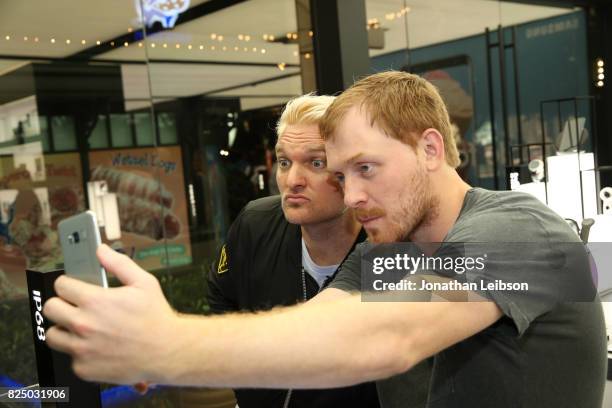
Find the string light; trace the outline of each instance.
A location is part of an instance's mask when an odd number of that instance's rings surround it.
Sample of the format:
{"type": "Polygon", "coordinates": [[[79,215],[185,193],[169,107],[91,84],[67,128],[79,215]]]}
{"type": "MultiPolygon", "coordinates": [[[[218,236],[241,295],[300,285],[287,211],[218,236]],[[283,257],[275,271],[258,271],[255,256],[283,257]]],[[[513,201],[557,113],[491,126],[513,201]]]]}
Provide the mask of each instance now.
{"type": "Polygon", "coordinates": [[[280,69],[278,70],[284,71],[285,69],[286,64],[284,62],[282,63],[277,64],[277,67],[280,69]]]}
{"type": "Polygon", "coordinates": [[[595,62],[596,72],[596,80],[595,85],[600,88],[604,86],[605,72],[604,66],[604,62],[602,58],[598,58],[595,62]]]}
{"type": "MultiPolygon", "coordinates": [[[[385,14],[385,19],[389,21],[390,21],[401,18],[402,17],[410,11],[410,7],[405,7],[396,12],[390,12],[385,14]]],[[[368,22],[369,27],[370,25],[370,21],[375,20],[376,20],[376,24],[378,24],[378,19],[372,19],[368,20],[368,22]]],[[[374,28],[378,28],[377,25],[376,27],[372,27],[374,28]]]]}
{"type": "Polygon", "coordinates": [[[366,28],[367,30],[374,29],[379,29],[380,27],[380,23],[378,18],[371,18],[373,19],[368,19],[366,28]]]}
{"type": "MultiPolygon", "coordinates": [[[[210,50],[215,51],[228,51],[232,49],[236,52],[242,51],[246,53],[254,53],[267,54],[267,49],[258,47],[241,47],[237,45],[221,45],[217,47],[214,45],[210,45],[210,50]]],[[[170,48],[174,45],[175,49],[181,49],[183,44],[188,50],[192,50],[198,47],[203,52],[208,46],[201,44],[197,45],[193,44],[169,43],[162,43],[158,44],[154,43],[149,43],[151,48],[156,48],[158,45],[164,48],[170,48]]],[[[253,37],[252,35],[242,33],[237,35],[238,40],[248,42],[253,38],[261,38],[265,41],[275,41],[275,36],[267,33],[253,37]]],[[[127,41],[121,42],[116,45],[114,41],[110,41],[103,44],[113,47],[118,46],[129,47],[131,42],[127,41]]],[[[23,38],[24,42],[38,42],[42,39],[38,37],[22,36],[16,38],[23,38]]],[[[210,33],[210,39],[222,42],[225,36],[215,33],[210,33]]],[[[142,48],[147,46],[147,43],[143,41],[134,41],[133,45],[142,48]]],[[[291,32],[287,34],[289,39],[293,40],[298,38],[298,33],[291,32]]],[[[77,39],[73,42],[78,43],[84,46],[88,44],[88,40],[84,39],[79,40],[77,39]]],[[[287,64],[283,62],[278,64],[279,70],[285,70],[287,64]]],[[[58,39],[54,37],[49,38],[50,44],[56,44],[58,39]]],[[[71,45],[73,41],[70,38],[63,40],[67,45],[71,45]]],[[[5,41],[10,41],[13,37],[10,35],[4,35],[5,41]]],[[[97,46],[103,45],[102,40],[94,40],[97,46]]],[[[128,32],[135,32],[134,28],[128,26],[128,32]]],[[[312,31],[308,31],[309,36],[313,35],[312,31]]],[[[296,52],[293,52],[295,56],[300,55],[296,52]]],[[[94,43],[93,39],[90,43],[94,43]]]]}

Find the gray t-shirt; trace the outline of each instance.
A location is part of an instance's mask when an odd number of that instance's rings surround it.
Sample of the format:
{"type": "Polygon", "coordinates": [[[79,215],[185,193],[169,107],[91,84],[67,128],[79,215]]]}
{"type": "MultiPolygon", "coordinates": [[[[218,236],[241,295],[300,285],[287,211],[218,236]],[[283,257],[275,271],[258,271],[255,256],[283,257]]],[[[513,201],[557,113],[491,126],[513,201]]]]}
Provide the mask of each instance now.
{"type": "MultiPolygon", "coordinates": [[[[529,291],[486,290],[478,293],[496,302],[504,316],[490,327],[450,347],[435,355],[427,406],[431,408],[579,407],[584,408],[600,408],[605,384],[607,359],[605,327],[602,309],[593,286],[587,255],[578,238],[565,221],[532,196],[521,193],[474,188],[467,192],[459,217],[447,235],[440,251],[444,251],[444,245],[453,243],[484,243],[489,254],[486,272],[465,274],[466,280],[492,282],[503,280],[529,283],[529,291]]],[[[330,287],[348,291],[361,290],[361,264],[367,245],[360,244],[344,263],[330,287]]],[[[379,381],[379,393],[383,407],[405,407],[412,390],[402,385],[401,375],[389,380],[379,381]]]]}

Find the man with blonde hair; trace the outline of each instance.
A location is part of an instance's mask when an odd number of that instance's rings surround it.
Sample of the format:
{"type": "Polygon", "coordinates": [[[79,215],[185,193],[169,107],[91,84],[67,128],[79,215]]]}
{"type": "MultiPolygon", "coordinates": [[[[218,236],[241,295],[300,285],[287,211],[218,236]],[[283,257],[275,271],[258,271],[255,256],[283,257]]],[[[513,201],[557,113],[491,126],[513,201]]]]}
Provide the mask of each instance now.
{"type": "Polygon", "coordinates": [[[399,266],[402,254],[383,260],[387,272],[397,268],[407,279],[400,281],[410,299],[410,284],[418,282],[426,288],[413,293],[417,300],[452,298],[458,291],[477,301],[409,301],[395,302],[363,301],[386,299],[387,291],[372,295],[367,284],[378,258],[369,245],[359,244],[347,259],[332,283],[311,302],[255,315],[235,315],[212,318],[177,316],[166,302],[156,280],[124,256],[102,245],[97,254],[103,265],[127,286],[106,290],[60,276],[55,285],[60,298],[48,300],[43,312],[60,326],[47,331],[49,345],[72,354],[75,371],[83,378],[125,383],[147,380],[162,383],[189,385],[316,388],[347,385],[377,379],[382,407],[404,407],[411,390],[391,377],[411,370],[417,363],[433,355],[434,362],[427,406],[432,408],[601,407],[606,371],[606,341],[602,310],[595,291],[584,246],[562,219],[530,195],[505,191],[496,192],[467,186],[455,171],[456,159],[449,143],[448,116],[438,92],[422,78],[407,73],[387,72],[364,77],[341,95],[329,107],[319,129],[326,142],[328,170],[343,185],[344,203],[353,210],[373,243],[420,242],[423,254],[411,260],[416,267],[406,275],[399,266]],[[489,244],[483,267],[472,265],[466,273],[452,266],[467,258],[448,256],[450,267],[423,267],[427,259],[449,254],[456,244],[489,244]],[[505,290],[502,284],[516,284],[518,279],[529,288],[505,290]],[[515,251],[515,245],[528,251],[515,251]]]}
{"type": "MultiPolygon", "coordinates": [[[[246,205],[233,223],[217,260],[209,272],[207,297],[210,308],[215,313],[268,310],[277,306],[288,306],[311,299],[331,281],[341,263],[357,243],[365,240],[365,234],[353,213],[344,206],[340,187],[327,172],[324,145],[319,133],[318,124],[335,97],[308,94],[295,98],[287,103],[277,124],[277,142],[276,146],[277,166],[276,179],[281,195],[257,199],[246,205]]],[[[324,390],[234,389],[238,404],[241,408],[306,407],[378,407],[377,390],[372,382],[355,386],[324,390]]],[[[427,393],[428,377],[419,382],[423,394],[427,393]]]]}

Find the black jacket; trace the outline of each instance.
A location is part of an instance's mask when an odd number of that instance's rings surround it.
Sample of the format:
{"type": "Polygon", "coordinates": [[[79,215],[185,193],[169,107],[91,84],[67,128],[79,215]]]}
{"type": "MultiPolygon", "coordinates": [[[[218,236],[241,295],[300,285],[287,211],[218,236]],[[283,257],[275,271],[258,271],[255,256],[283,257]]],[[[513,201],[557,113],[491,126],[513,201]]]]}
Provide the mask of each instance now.
{"type": "MultiPolygon", "coordinates": [[[[301,274],[301,230],[299,226],[288,223],[283,214],[279,195],[251,201],[240,213],[230,228],[227,239],[208,275],[208,302],[213,313],[221,313],[231,311],[256,311],[267,310],[280,305],[293,305],[303,300],[303,292],[301,274]]],[[[355,386],[322,390],[293,390],[288,407],[379,407],[378,398],[374,382],[355,386]]],[[[263,407],[267,408],[282,407],[288,390],[238,389],[235,392],[240,408],[263,407]]],[[[306,286],[308,299],[316,295],[319,289],[317,282],[306,272],[306,286]]],[[[365,240],[365,235],[362,230],[355,243],[365,240]]],[[[309,350],[296,350],[296,352],[309,353],[309,350]]]]}

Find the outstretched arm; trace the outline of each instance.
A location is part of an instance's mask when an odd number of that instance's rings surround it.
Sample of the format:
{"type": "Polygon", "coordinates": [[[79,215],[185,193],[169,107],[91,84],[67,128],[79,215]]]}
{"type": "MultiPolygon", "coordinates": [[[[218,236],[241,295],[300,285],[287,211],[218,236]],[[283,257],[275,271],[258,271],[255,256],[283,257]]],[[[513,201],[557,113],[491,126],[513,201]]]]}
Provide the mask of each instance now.
{"type": "Polygon", "coordinates": [[[436,302],[432,303],[402,302],[388,303],[376,302],[364,303],[357,294],[319,302],[310,302],[297,306],[254,315],[242,314],[214,317],[197,317],[177,314],[168,305],[155,278],[141,269],[128,258],[102,245],[97,254],[107,270],[117,276],[126,286],[119,288],[105,289],[64,277],[56,280],[56,291],[60,297],[49,300],[45,306],[44,313],[59,325],[48,330],[47,338],[50,346],[73,355],[73,366],[78,375],[89,380],[125,383],[148,381],[167,384],[244,387],[305,388],[326,388],[346,385],[385,377],[405,371],[421,360],[486,328],[501,316],[500,309],[492,302],[436,302]]]}

